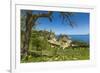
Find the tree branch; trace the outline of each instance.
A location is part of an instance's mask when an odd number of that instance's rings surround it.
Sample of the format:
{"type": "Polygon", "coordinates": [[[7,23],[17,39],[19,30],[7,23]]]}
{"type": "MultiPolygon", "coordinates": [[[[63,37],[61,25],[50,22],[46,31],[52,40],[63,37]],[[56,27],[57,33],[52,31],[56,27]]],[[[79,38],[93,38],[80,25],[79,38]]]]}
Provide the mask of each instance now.
{"type": "Polygon", "coordinates": [[[42,13],[37,15],[37,17],[50,17],[51,16],[53,12],[49,11],[47,12],[49,13],[42,13]]]}
{"type": "Polygon", "coordinates": [[[32,16],[33,18],[33,19],[37,20],[39,18],[48,18],[51,22],[52,20],[51,16],[53,12],[52,11],[48,11],[48,13],[46,13],[36,14],[32,16]]]}
{"type": "Polygon", "coordinates": [[[66,20],[64,21],[69,22],[69,25],[71,25],[72,29],[74,24],[72,22],[70,16],[74,13],[68,12],[64,13],[66,12],[60,12],[61,15],[63,19],[63,21],[66,20]]]}

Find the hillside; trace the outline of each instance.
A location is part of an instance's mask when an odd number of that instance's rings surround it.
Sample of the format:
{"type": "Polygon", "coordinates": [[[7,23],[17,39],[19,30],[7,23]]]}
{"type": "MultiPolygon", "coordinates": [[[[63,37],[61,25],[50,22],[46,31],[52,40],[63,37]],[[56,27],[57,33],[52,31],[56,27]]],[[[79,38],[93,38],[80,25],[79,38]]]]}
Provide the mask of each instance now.
{"type": "MultiPolygon", "coordinates": [[[[29,50],[30,55],[27,57],[29,57],[29,61],[27,62],[34,62],[49,61],[57,61],[72,60],[80,60],[89,59],[89,47],[88,45],[81,42],[69,40],[71,39],[66,35],[61,35],[58,37],[56,37],[55,33],[51,31],[49,32],[50,31],[42,30],[38,31],[36,30],[32,30],[32,34],[30,39],[29,50]]],[[[26,62],[25,58],[26,57],[22,55],[21,58],[21,62],[26,62]]],[[[22,34],[21,37],[23,36],[22,34]]],[[[22,51],[22,48],[21,49],[22,51]]]]}

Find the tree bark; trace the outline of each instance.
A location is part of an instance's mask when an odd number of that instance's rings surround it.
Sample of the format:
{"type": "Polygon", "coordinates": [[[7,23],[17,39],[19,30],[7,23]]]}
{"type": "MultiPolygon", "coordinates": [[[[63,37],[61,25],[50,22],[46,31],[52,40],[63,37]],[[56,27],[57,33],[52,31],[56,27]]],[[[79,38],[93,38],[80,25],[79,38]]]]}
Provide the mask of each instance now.
{"type": "Polygon", "coordinates": [[[26,21],[25,25],[26,23],[26,29],[24,35],[23,50],[24,51],[22,51],[24,56],[26,57],[26,60],[28,60],[29,50],[29,44],[31,35],[32,25],[32,19],[33,21],[32,16],[32,11],[28,11],[27,14],[26,21]]]}

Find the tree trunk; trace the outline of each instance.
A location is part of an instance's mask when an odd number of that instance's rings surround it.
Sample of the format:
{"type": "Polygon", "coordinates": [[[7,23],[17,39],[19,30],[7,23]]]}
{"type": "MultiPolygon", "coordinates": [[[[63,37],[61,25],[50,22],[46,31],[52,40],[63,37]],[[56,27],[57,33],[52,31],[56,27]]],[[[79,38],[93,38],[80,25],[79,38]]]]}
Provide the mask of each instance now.
{"type": "Polygon", "coordinates": [[[29,44],[31,35],[32,27],[32,11],[28,11],[30,12],[27,12],[26,23],[26,29],[24,35],[23,50],[22,53],[23,51],[23,56],[27,57],[24,59],[28,60],[29,50],[29,44]]]}

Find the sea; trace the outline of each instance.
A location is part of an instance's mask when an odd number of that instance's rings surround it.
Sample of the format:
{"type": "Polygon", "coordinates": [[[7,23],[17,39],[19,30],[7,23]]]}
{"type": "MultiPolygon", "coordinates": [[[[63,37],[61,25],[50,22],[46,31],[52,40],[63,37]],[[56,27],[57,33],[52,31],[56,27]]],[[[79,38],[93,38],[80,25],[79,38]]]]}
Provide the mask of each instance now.
{"type": "Polygon", "coordinates": [[[89,44],[90,39],[89,36],[90,35],[69,35],[70,39],[74,41],[81,41],[89,44]]]}
{"type": "MultiPolygon", "coordinates": [[[[89,35],[68,35],[72,41],[79,41],[84,42],[88,44],[89,44],[90,39],[89,35]]],[[[57,35],[58,38],[60,35],[57,35]]]]}

